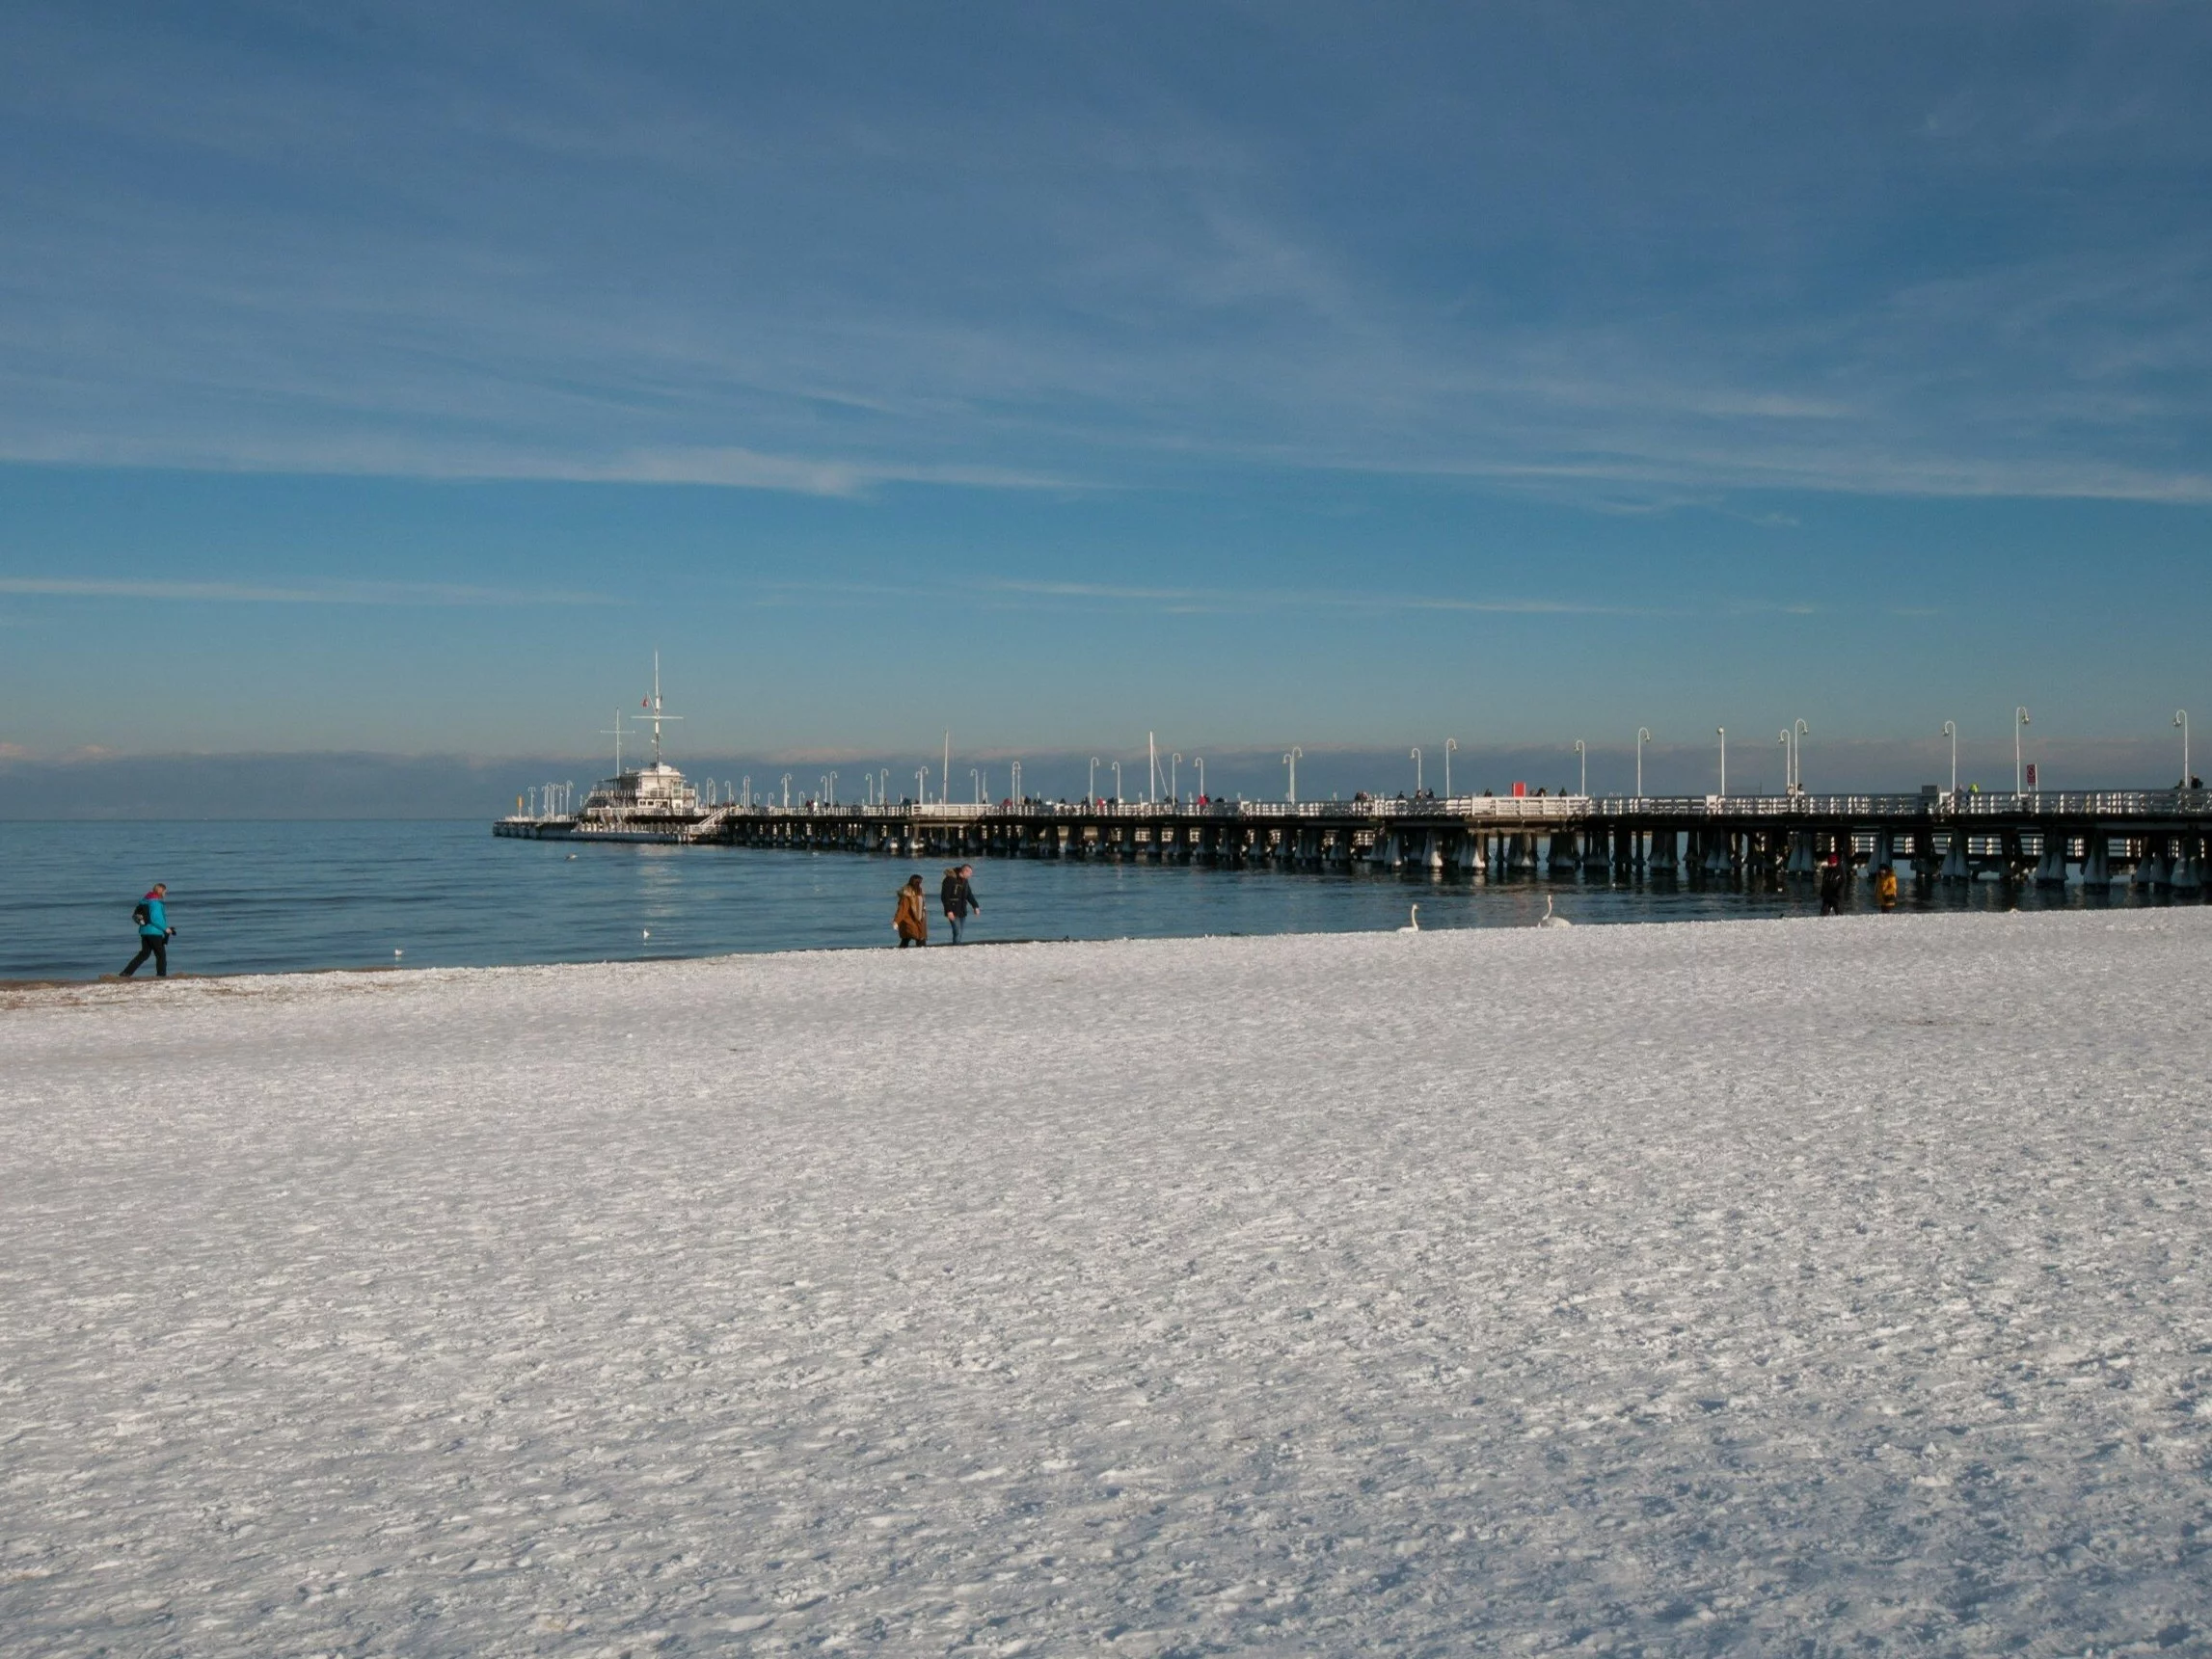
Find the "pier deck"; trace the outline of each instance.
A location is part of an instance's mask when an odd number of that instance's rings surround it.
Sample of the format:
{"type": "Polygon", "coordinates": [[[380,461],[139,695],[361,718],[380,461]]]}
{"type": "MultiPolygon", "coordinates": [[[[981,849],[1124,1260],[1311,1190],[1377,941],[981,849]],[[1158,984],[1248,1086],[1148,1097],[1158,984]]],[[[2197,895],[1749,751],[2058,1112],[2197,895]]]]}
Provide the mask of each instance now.
{"type": "Polygon", "coordinates": [[[1472,877],[1536,873],[1684,874],[1726,879],[1810,874],[1834,852],[1871,872],[1888,866],[1950,882],[1984,878],[2103,887],[2123,876],[2147,885],[2201,892],[2206,835],[2212,832],[2212,791],[2151,791],[1740,796],[1503,796],[1310,802],[1119,803],[1003,802],[996,805],[723,805],[692,820],[516,816],[495,824],[496,834],[535,839],[638,841],[838,851],[930,859],[998,857],[1109,859],[1318,870],[1354,868],[1472,877]]]}

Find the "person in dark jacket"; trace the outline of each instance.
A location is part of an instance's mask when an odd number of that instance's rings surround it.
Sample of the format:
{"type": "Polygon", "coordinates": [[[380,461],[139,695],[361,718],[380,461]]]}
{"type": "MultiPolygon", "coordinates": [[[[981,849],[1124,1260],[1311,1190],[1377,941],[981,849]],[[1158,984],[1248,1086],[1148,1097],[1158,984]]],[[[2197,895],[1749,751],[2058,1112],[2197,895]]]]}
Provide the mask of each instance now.
{"type": "Polygon", "coordinates": [[[966,919],[971,912],[980,913],[980,903],[974,894],[970,880],[973,870],[973,865],[965,864],[946,871],[940,891],[941,907],[948,921],[954,946],[960,944],[966,919]]]}
{"type": "Polygon", "coordinates": [[[1820,879],[1821,916],[1839,914],[1844,888],[1845,876],[1839,855],[1832,854],[1821,870],[1820,879]]]}
{"type": "Polygon", "coordinates": [[[166,947],[175,930],[167,922],[165,905],[166,884],[157,882],[148,892],[134,910],[134,918],[138,923],[140,950],[121,974],[123,978],[131,977],[149,957],[155,964],[157,977],[167,977],[166,947]]]}

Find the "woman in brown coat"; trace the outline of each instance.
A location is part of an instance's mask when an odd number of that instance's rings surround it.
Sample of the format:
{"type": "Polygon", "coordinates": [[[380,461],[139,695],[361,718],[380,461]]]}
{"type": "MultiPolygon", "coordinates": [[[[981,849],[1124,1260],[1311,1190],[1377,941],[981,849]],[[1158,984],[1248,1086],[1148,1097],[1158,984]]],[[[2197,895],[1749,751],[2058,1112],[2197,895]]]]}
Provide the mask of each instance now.
{"type": "Polygon", "coordinates": [[[893,924],[899,936],[899,948],[904,949],[910,945],[926,946],[928,939],[928,923],[924,900],[923,878],[916,873],[900,892],[893,924]]]}

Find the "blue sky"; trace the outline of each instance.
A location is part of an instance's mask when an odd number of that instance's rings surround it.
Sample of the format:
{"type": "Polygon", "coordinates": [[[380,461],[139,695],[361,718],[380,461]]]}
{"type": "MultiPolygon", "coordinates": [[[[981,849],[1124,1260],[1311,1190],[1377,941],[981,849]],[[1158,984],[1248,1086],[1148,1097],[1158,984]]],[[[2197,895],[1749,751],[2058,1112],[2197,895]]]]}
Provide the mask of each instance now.
{"type": "Polygon", "coordinates": [[[1640,724],[1686,745],[1803,716],[1841,742],[1922,743],[1945,717],[1995,746],[2020,702],[2051,743],[2157,740],[2178,705],[2212,710],[2202,603],[2212,498],[2211,12],[2172,5],[1798,7],[48,6],[18,0],[0,23],[0,755],[332,750],[587,757],[660,649],[696,754],[926,753],[947,725],[990,752],[1139,747],[1148,727],[1184,747],[1622,744],[1640,724]]]}

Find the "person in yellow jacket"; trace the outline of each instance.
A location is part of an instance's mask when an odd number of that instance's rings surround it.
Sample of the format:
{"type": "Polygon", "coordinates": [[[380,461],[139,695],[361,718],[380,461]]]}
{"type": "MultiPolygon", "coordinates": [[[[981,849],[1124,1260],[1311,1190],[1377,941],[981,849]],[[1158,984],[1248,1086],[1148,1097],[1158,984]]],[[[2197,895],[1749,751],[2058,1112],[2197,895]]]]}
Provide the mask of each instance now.
{"type": "Polygon", "coordinates": [[[910,945],[926,946],[928,942],[928,921],[925,907],[923,878],[915,873],[899,893],[893,923],[899,937],[899,948],[904,949],[910,945]]]}
{"type": "Polygon", "coordinates": [[[1885,865],[1876,876],[1875,891],[1879,907],[1885,911],[1895,907],[1898,896],[1898,880],[1894,867],[1885,865]]]}

